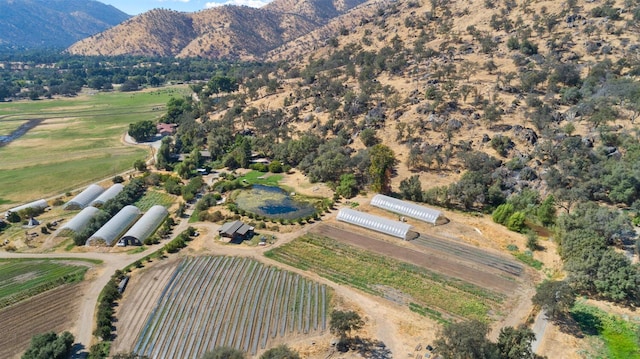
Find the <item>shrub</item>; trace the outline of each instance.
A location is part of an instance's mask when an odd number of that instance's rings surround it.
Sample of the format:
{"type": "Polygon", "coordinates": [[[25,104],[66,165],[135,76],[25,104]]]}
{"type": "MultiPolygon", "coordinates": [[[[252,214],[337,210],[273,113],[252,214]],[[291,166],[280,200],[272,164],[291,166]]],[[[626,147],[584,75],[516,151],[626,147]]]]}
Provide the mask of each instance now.
{"type": "Polygon", "coordinates": [[[524,212],[522,212],[518,211],[518,212],[513,213],[508,219],[506,223],[506,227],[510,230],[517,232],[521,232],[524,230],[525,226],[525,221],[526,217],[524,212]]]}
{"type": "Polygon", "coordinates": [[[498,206],[492,215],[492,218],[495,223],[503,224],[503,226],[512,215],[515,211],[513,205],[510,203],[506,203],[498,206]]]}

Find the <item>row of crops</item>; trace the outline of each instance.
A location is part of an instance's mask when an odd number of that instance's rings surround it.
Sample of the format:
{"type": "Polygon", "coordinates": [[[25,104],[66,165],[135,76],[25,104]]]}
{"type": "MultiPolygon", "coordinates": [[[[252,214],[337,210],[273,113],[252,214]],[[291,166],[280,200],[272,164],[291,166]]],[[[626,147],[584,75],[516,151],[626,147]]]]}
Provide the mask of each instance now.
{"type": "Polygon", "coordinates": [[[491,311],[496,311],[503,299],[501,295],[461,280],[445,276],[408,263],[353,247],[319,235],[308,234],[284,245],[273,249],[265,253],[267,257],[298,268],[316,273],[337,283],[349,285],[369,293],[383,297],[403,297],[402,301],[411,307],[420,307],[422,311],[434,312],[439,317],[445,313],[456,318],[476,319],[486,321],[491,311]]]}
{"type": "Polygon", "coordinates": [[[88,268],[86,265],[74,265],[48,260],[25,260],[7,259],[5,260],[0,260],[0,308],[2,308],[32,296],[66,283],[72,283],[82,280],[88,268]]]}
{"type": "Polygon", "coordinates": [[[133,351],[151,358],[198,358],[205,352],[219,346],[229,346],[255,355],[259,349],[265,349],[272,339],[291,335],[321,333],[327,329],[327,317],[328,299],[326,287],[295,274],[262,264],[249,258],[227,257],[206,257],[186,258],[178,267],[162,293],[137,339],[133,351]]]}

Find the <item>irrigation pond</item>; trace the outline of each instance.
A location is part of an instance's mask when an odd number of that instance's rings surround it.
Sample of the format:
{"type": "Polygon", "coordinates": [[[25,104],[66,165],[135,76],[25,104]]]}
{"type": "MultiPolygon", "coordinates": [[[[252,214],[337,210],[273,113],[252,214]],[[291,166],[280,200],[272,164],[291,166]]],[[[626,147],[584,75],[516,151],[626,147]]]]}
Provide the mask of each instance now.
{"type": "Polygon", "coordinates": [[[259,185],[254,185],[249,189],[240,190],[235,199],[238,208],[267,218],[291,220],[311,216],[316,213],[316,209],[312,203],[303,199],[298,199],[298,196],[293,196],[289,193],[278,187],[259,185]]]}

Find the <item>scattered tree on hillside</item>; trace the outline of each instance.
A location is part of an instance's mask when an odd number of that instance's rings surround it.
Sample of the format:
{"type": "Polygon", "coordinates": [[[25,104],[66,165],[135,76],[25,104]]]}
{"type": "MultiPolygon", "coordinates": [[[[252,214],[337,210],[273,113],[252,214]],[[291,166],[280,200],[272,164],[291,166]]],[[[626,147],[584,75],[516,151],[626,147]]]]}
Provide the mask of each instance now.
{"type": "Polygon", "coordinates": [[[268,350],[261,355],[259,359],[300,359],[300,356],[298,352],[290,348],[285,344],[283,344],[268,350]]]}
{"type": "Polygon", "coordinates": [[[352,332],[361,329],[365,324],[359,314],[353,311],[347,311],[335,310],[331,313],[330,324],[330,332],[339,336],[341,341],[345,341],[348,337],[349,338],[352,332]]]}
{"type": "Polygon", "coordinates": [[[369,152],[371,164],[368,170],[371,181],[371,189],[376,192],[385,193],[390,193],[390,185],[391,177],[396,160],[393,151],[388,147],[381,144],[372,146],[369,152]]]}
{"type": "Polygon", "coordinates": [[[230,347],[217,347],[210,351],[205,353],[200,359],[246,359],[245,353],[241,351],[230,347]]]}

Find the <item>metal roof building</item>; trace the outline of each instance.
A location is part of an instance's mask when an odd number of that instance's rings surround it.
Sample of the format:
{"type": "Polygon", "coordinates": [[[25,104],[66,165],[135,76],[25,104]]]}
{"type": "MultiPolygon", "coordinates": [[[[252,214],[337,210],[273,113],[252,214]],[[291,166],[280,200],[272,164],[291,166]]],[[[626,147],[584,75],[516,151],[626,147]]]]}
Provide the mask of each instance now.
{"type": "Polygon", "coordinates": [[[85,208],[75,216],[71,220],[61,227],[58,233],[59,236],[68,236],[74,233],[77,233],[83,230],[89,222],[100,210],[94,207],[89,206],[85,208]]]}
{"type": "Polygon", "coordinates": [[[435,225],[442,212],[419,205],[384,195],[378,194],[371,199],[371,205],[383,209],[406,216],[427,222],[435,225]]]}
{"type": "Polygon", "coordinates": [[[167,217],[169,213],[165,207],[160,205],[155,205],[146,212],[124,235],[119,241],[122,245],[134,244],[135,245],[142,245],[144,240],[152,235],[167,217]]]}
{"type": "Polygon", "coordinates": [[[369,229],[393,236],[405,240],[407,239],[407,235],[412,226],[405,223],[393,220],[346,208],[344,208],[339,210],[337,216],[337,220],[345,222],[369,229]]]}
{"type": "Polygon", "coordinates": [[[130,205],[125,207],[114,216],[88,239],[86,243],[87,246],[96,245],[100,244],[100,242],[104,242],[107,246],[111,246],[114,242],[124,232],[137,220],[140,215],[139,209],[134,206],[130,205]]]}
{"type": "Polygon", "coordinates": [[[29,208],[39,208],[44,209],[48,207],[50,207],[49,206],[46,200],[42,199],[40,200],[34,201],[14,208],[10,209],[5,213],[5,217],[8,217],[9,213],[17,213],[22,210],[29,208]]]}
{"type": "Polygon", "coordinates": [[[94,206],[98,207],[102,205],[109,200],[113,198],[122,191],[124,187],[122,184],[118,183],[114,184],[105,191],[91,202],[91,205],[94,206]]]}
{"type": "Polygon", "coordinates": [[[102,194],[105,190],[104,188],[96,184],[92,184],[64,205],[64,210],[77,210],[82,209],[86,207],[95,199],[102,194]]]}

